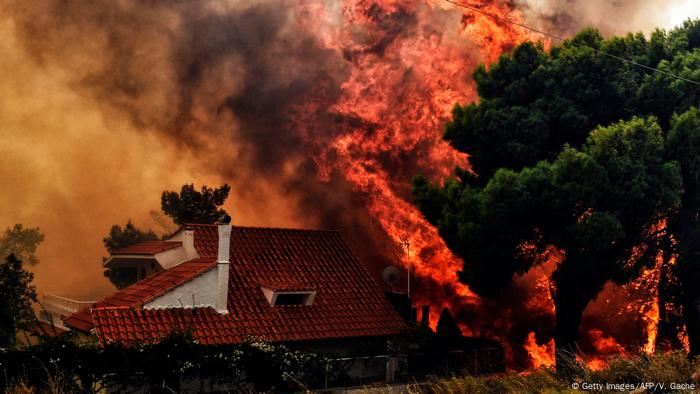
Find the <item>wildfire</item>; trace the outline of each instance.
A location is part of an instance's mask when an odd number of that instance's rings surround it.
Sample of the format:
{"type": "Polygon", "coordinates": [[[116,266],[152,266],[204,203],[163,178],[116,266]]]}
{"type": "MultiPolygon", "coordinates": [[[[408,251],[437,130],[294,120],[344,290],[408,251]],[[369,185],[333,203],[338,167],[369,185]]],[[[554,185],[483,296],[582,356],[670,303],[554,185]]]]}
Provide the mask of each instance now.
{"type": "MultiPolygon", "coordinates": [[[[466,103],[477,99],[469,73],[479,63],[492,63],[505,51],[525,40],[538,39],[527,32],[484,15],[464,10],[444,1],[430,0],[423,4],[405,0],[379,2],[359,1],[341,3],[339,18],[327,5],[309,5],[299,21],[306,29],[319,32],[319,39],[330,50],[342,53],[349,65],[349,76],[340,86],[339,96],[329,107],[325,96],[311,97],[296,107],[293,120],[309,148],[320,179],[329,180],[333,174],[341,174],[363,198],[364,206],[395,244],[409,244],[400,260],[417,278],[427,279],[445,290],[441,296],[416,287],[413,293],[415,304],[431,304],[430,325],[436,326],[439,311],[445,306],[453,310],[465,304],[477,304],[481,302],[468,287],[457,282],[455,272],[461,268],[461,261],[447,248],[434,227],[427,222],[411,202],[410,179],[420,172],[437,182],[450,176],[455,166],[468,167],[467,156],[456,151],[441,139],[441,131],[454,103],[466,103]],[[330,115],[335,121],[335,129],[330,133],[314,129],[314,118],[330,115]],[[448,26],[455,21],[453,32],[442,31],[435,26],[448,26]],[[331,138],[316,138],[322,132],[329,134],[331,138]]],[[[545,258],[536,276],[535,294],[526,307],[554,315],[549,276],[561,257],[554,251],[545,258]]],[[[538,344],[532,331],[524,345],[535,367],[554,365],[554,342],[538,344]]],[[[653,351],[659,313],[656,299],[646,300],[642,311],[647,332],[646,351],[653,351]]],[[[520,21],[520,16],[510,2],[485,1],[467,3],[507,19],[520,21]]],[[[642,281],[649,290],[658,288],[658,267],[645,271],[642,281]]],[[[600,334],[596,348],[616,349],[614,339],[600,334]]],[[[464,333],[471,333],[469,327],[462,325],[464,333]]]]}
{"type": "Polygon", "coordinates": [[[660,269],[663,262],[663,255],[658,255],[655,266],[644,271],[641,277],[641,282],[647,284],[651,291],[651,298],[641,307],[642,318],[646,325],[647,340],[642,349],[648,354],[654,354],[658,332],[659,312],[658,288],[660,277],[660,269]]]}
{"type": "Polygon", "coordinates": [[[548,343],[540,344],[537,343],[535,332],[530,332],[524,347],[528,351],[531,361],[532,368],[552,368],[555,364],[555,346],[553,338],[548,343]]]}
{"type": "MultiPolygon", "coordinates": [[[[349,78],[341,86],[341,96],[329,110],[335,117],[352,121],[340,126],[343,130],[320,146],[312,130],[306,130],[305,137],[316,153],[312,160],[318,165],[320,179],[328,179],[330,172],[337,171],[367,198],[366,208],[397,245],[407,236],[410,246],[401,263],[411,267],[412,275],[425,278],[447,287],[463,302],[478,302],[467,286],[457,283],[455,272],[461,268],[461,261],[449,251],[434,227],[429,224],[410,201],[410,179],[419,171],[438,181],[450,175],[454,166],[468,166],[466,155],[456,151],[441,139],[441,130],[455,103],[465,103],[475,99],[474,89],[468,75],[477,63],[493,61],[506,49],[527,38],[526,34],[486,17],[473,15],[444,2],[431,1],[426,4],[395,0],[382,2],[344,2],[342,8],[342,23],[333,29],[323,28],[323,41],[330,49],[343,52],[352,65],[349,78]],[[454,32],[443,33],[435,29],[435,21],[459,20],[454,32]],[[409,167],[403,168],[404,157],[415,157],[409,167]]],[[[314,115],[329,109],[323,107],[322,100],[311,100],[300,107],[296,118],[300,125],[307,125],[314,115]]],[[[433,304],[432,311],[439,311],[442,306],[452,307],[453,301],[434,300],[432,295],[421,293],[418,288],[414,294],[417,302],[433,304]]],[[[491,12],[503,15],[514,12],[509,5],[490,1],[480,4],[491,12]]],[[[327,9],[316,5],[307,12],[317,21],[332,21],[327,9]]],[[[431,317],[431,325],[435,327],[437,316],[435,312],[431,317]]],[[[306,19],[305,24],[315,23],[306,19]]]]}

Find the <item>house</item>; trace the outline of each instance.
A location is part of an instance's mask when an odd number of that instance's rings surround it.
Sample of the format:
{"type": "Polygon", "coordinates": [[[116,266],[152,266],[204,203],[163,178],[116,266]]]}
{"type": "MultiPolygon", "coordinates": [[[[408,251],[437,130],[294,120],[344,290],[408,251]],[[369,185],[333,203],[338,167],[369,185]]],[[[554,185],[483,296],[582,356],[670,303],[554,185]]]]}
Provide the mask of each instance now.
{"type": "MultiPolygon", "coordinates": [[[[383,341],[400,333],[406,324],[386,298],[380,288],[337,231],[326,231],[232,226],[228,224],[212,225],[184,225],[167,240],[143,242],[114,252],[104,263],[110,267],[128,267],[134,270],[135,283],[64,318],[64,326],[86,337],[95,339],[101,344],[112,342],[156,342],[175,331],[187,330],[201,344],[235,344],[252,337],[312,351],[342,354],[358,347],[368,339],[383,341]]],[[[392,373],[396,361],[386,358],[380,367],[359,368],[359,375],[385,378],[392,373]]]]}

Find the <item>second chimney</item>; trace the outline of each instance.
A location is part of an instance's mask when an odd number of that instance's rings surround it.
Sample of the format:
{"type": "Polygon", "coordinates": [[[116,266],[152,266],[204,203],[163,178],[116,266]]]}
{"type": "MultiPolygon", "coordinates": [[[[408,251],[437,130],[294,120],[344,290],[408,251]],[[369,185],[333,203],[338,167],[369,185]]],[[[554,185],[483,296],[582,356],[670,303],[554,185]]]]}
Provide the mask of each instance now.
{"type": "Polygon", "coordinates": [[[230,257],[229,253],[230,247],[230,238],[232,229],[231,224],[225,221],[218,225],[218,245],[217,274],[217,279],[216,310],[220,313],[228,313],[228,309],[227,305],[228,295],[229,275],[230,257]]]}

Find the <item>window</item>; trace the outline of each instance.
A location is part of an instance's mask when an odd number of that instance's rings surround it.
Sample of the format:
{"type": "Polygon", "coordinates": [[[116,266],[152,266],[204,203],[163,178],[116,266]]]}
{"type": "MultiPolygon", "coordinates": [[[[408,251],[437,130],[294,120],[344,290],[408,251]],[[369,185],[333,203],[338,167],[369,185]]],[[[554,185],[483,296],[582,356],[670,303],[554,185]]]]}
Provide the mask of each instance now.
{"type": "Polygon", "coordinates": [[[311,289],[307,290],[296,289],[292,290],[275,289],[265,286],[260,286],[263,294],[271,306],[307,306],[312,305],[317,291],[311,289]]]}
{"type": "Polygon", "coordinates": [[[309,293],[277,293],[274,305],[307,305],[310,298],[313,295],[309,293]]]}

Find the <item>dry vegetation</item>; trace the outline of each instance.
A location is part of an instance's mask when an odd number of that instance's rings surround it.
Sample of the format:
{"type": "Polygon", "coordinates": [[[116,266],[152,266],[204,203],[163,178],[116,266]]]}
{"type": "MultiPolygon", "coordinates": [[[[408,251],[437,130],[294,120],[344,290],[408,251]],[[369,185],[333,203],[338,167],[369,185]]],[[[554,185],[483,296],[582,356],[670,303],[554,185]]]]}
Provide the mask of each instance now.
{"type": "MultiPolygon", "coordinates": [[[[343,391],[347,393],[398,394],[454,394],[471,393],[476,394],[531,393],[535,394],[580,393],[587,391],[572,389],[573,383],[627,383],[636,384],[649,382],[665,384],[665,389],[649,390],[640,389],[623,391],[637,394],[656,392],[691,393],[699,390],[670,390],[670,383],[691,383],[700,388],[700,360],[691,361],[682,351],[650,356],[612,358],[605,370],[595,371],[591,370],[582,362],[571,359],[572,377],[564,377],[548,369],[541,369],[524,373],[511,373],[478,377],[470,376],[447,378],[437,378],[430,381],[396,386],[372,387],[343,391]]],[[[46,382],[50,393],[69,393],[70,390],[58,373],[51,381],[46,382]]],[[[5,394],[37,393],[26,381],[18,381],[13,386],[6,389],[5,394]]],[[[602,393],[620,393],[621,390],[593,390],[602,393]]],[[[249,392],[238,390],[237,392],[249,392]]]]}
{"type": "Polygon", "coordinates": [[[575,393],[592,392],[588,390],[577,390],[572,388],[572,384],[595,383],[629,383],[638,385],[647,382],[664,384],[666,389],[648,390],[642,389],[622,391],[618,390],[593,390],[600,393],[615,393],[626,392],[635,394],[657,392],[689,393],[700,392],[700,390],[670,390],[670,383],[694,383],[696,388],[700,386],[700,360],[690,361],[684,352],[670,352],[672,353],[635,357],[621,357],[610,360],[606,369],[599,371],[591,370],[582,362],[571,359],[571,365],[575,371],[571,377],[560,376],[551,370],[541,369],[524,373],[512,373],[479,377],[468,376],[445,379],[435,379],[428,383],[415,383],[400,387],[368,388],[356,391],[380,394],[388,393],[415,394],[455,394],[470,393],[477,394],[530,393],[534,394],[575,393]]]}

